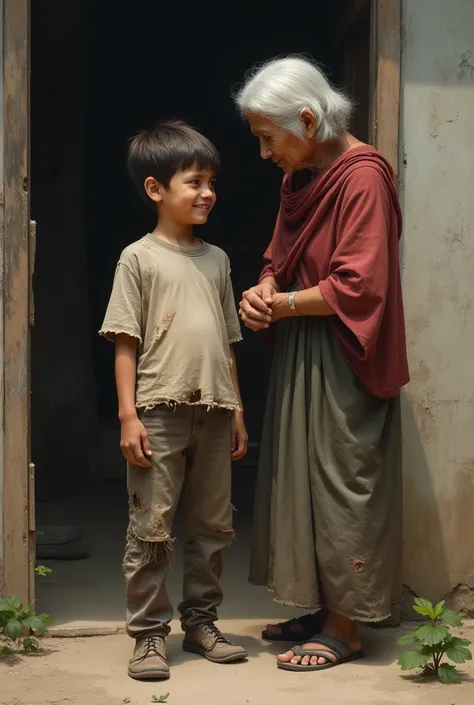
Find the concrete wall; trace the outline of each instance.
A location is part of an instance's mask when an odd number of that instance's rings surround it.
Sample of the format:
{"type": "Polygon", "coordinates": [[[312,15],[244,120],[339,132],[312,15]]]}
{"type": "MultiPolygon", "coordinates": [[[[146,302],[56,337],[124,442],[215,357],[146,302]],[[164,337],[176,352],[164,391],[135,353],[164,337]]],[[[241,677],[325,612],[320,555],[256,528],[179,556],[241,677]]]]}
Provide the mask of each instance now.
{"type": "Polygon", "coordinates": [[[403,41],[400,171],[405,222],[403,253],[403,273],[409,350],[412,380],[404,400],[405,534],[405,582],[415,594],[434,599],[449,596],[454,603],[474,613],[474,207],[474,1],[466,0],[403,0],[403,41]]]}

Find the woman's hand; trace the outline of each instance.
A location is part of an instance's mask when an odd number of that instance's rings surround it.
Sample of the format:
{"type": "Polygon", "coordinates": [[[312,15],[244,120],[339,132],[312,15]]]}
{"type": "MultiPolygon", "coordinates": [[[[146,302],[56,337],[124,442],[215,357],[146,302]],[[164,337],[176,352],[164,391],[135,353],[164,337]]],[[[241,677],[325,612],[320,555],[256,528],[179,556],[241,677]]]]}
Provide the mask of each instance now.
{"type": "Polygon", "coordinates": [[[273,297],[272,313],[271,322],[273,323],[285,318],[295,315],[293,311],[289,306],[289,298],[287,293],[275,293],[273,297]]]}
{"type": "Polygon", "coordinates": [[[239,314],[241,319],[246,327],[254,331],[259,331],[268,328],[272,320],[272,308],[274,295],[278,292],[272,283],[263,281],[262,283],[255,286],[244,292],[240,304],[239,314]]]}

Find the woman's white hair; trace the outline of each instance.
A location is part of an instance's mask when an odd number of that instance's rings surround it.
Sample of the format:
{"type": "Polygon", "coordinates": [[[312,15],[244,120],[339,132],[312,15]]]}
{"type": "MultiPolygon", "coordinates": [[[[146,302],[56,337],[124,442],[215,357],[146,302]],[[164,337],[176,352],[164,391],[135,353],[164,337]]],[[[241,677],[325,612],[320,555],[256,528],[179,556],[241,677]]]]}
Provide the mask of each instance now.
{"type": "Polygon", "coordinates": [[[317,121],[317,131],[314,139],[322,143],[341,136],[348,127],[352,110],[351,100],[341,91],[334,88],[329,82],[322,71],[310,60],[301,56],[295,55],[274,59],[252,69],[243,86],[236,94],[235,100],[243,117],[250,111],[265,116],[282,128],[291,132],[301,139],[304,134],[300,113],[305,108],[311,109],[317,121]]]}

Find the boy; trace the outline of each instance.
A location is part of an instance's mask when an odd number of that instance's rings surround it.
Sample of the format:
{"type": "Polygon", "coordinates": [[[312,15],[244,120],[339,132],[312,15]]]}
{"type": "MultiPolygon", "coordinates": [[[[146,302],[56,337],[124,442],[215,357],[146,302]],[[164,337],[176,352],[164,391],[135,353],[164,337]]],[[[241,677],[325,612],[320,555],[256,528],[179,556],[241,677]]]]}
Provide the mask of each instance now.
{"type": "Polygon", "coordinates": [[[128,154],[128,171],[141,196],[158,212],[158,222],[154,231],[125,249],[118,262],[110,301],[100,334],[116,342],[115,370],[121,428],[121,448],[128,463],[129,519],[124,563],[127,597],[127,632],[137,643],[127,672],[134,679],[168,679],[165,643],[173,613],[165,588],[165,578],[173,548],[172,523],[178,502],[182,498],[185,528],[183,600],[178,608],[184,633],[183,648],[218,663],[246,659],[247,651],[227,640],[214,625],[223,596],[219,581],[222,568],[222,552],[233,538],[230,496],[231,458],[238,459],[246,454],[247,438],[232,345],[242,339],[233,295],[228,256],[221,250],[194,237],[193,226],[205,224],[216,200],[215,174],[220,162],[215,146],[185,123],[171,120],[132,138],[128,154]]]}

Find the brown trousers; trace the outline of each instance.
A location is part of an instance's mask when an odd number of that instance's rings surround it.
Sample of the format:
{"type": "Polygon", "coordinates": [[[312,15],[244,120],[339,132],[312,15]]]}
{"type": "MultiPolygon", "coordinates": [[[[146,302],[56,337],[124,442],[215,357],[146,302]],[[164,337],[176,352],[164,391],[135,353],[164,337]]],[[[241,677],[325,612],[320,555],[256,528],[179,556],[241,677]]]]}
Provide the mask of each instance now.
{"type": "Polygon", "coordinates": [[[228,410],[179,405],[173,407],[161,405],[140,415],[148,434],[152,451],[152,468],[128,467],[128,486],[130,503],[129,522],[123,567],[126,581],[128,634],[135,639],[152,633],[165,636],[169,633],[173,610],[165,588],[165,581],[173,551],[172,524],[179,500],[182,504],[185,531],[183,599],[178,607],[183,630],[217,619],[217,609],[223,597],[219,581],[222,570],[222,551],[232,541],[231,468],[231,450],[230,445],[231,415],[228,410]]]}

